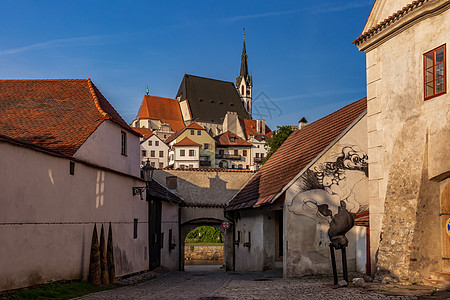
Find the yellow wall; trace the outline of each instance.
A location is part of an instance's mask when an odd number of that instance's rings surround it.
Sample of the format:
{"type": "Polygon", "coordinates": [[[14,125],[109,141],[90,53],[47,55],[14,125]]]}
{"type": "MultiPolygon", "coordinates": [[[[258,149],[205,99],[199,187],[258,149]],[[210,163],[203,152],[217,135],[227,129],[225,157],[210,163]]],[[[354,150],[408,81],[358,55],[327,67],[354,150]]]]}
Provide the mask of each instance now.
{"type": "Polygon", "coordinates": [[[195,129],[194,131],[194,135],[191,135],[191,129],[187,129],[175,139],[177,143],[187,137],[193,141],[197,143],[201,144],[200,151],[200,156],[206,155],[210,158],[207,160],[211,161],[211,167],[214,168],[215,166],[215,140],[204,130],[199,130],[195,129]],[[205,150],[204,148],[204,144],[207,144],[205,143],[209,144],[209,149],[205,150]],[[200,131],[201,135],[198,135],[198,131],[200,131]]]}

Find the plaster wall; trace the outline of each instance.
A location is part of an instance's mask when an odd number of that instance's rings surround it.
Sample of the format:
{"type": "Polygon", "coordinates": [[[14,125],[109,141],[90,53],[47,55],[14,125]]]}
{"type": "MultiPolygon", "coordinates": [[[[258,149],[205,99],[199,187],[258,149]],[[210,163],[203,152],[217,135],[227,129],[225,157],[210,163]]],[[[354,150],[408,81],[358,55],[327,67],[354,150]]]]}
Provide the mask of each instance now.
{"type": "Polygon", "coordinates": [[[161,230],[164,235],[163,246],[161,250],[161,265],[172,270],[179,270],[179,250],[180,246],[179,239],[178,216],[179,209],[178,205],[165,202],[162,202],[161,230]],[[170,244],[176,245],[173,249],[170,249],[170,244]],[[172,231],[172,240],[170,240],[170,231],[172,231]]]}
{"type": "Polygon", "coordinates": [[[214,167],[215,163],[215,140],[204,130],[193,130],[193,133],[189,128],[181,134],[176,138],[175,143],[180,141],[187,137],[193,141],[201,145],[200,148],[200,156],[202,156],[202,159],[206,159],[212,163],[210,167],[214,167]],[[208,149],[205,149],[205,144],[207,144],[208,149]]]}
{"type": "Polygon", "coordinates": [[[223,150],[225,155],[235,155],[235,151],[238,151],[237,152],[240,157],[239,159],[235,159],[219,158],[216,159],[216,168],[220,168],[220,163],[222,162],[226,162],[227,166],[227,168],[232,169],[249,169],[251,158],[251,148],[250,146],[246,147],[235,147],[232,146],[228,147],[220,147],[222,148],[216,147],[216,151],[219,156],[219,150],[223,150]],[[247,154],[244,157],[244,152],[245,150],[247,154]]]}
{"type": "Polygon", "coordinates": [[[145,185],[140,179],[115,173],[92,167],[76,162],[74,176],[69,173],[70,160],[49,155],[23,147],[0,142],[0,163],[1,167],[0,178],[0,203],[2,208],[0,212],[0,239],[2,243],[0,250],[0,290],[12,289],[59,280],[87,279],[93,227],[96,222],[99,238],[101,225],[105,226],[105,239],[110,221],[112,225],[116,277],[148,269],[147,203],[138,196],[132,196],[132,187],[145,185]],[[138,221],[137,239],[133,239],[133,225],[135,217],[138,221]]]}
{"type": "MultiPolygon", "coordinates": [[[[331,264],[328,231],[331,218],[320,213],[319,205],[325,205],[335,215],[338,211],[338,206],[342,206],[341,201],[345,202],[346,209],[353,213],[360,213],[368,210],[367,146],[367,119],[365,115],[344,135],[316,161],[287,189],[284,210],[284,239],[283,269],[285,277],[324,274],[331,274],[331,264]],[[342,165],[338,163],[340,159],[344,159],[342,165]]],[[[356,271],[357,245],[361,245],[359,240],[363,238],[355,227],[347,234],[349,244],[347,250],[348,271],[356,271]]],[[[338,269],[341,268],[340,254],[336,253],[338,264],[338,269]]],[[[365,248],[358,251],[365,251],[365,248]]]]}
{"type": "MultiPolygon", "coordinates": [[[[450,98],[449,93],[424,101],[423,72],[423,54],[444,44],[449,45],[450,11],[446,10],[437,15],[429,17],[400,32],[366,54],[368,115],[369,173],[369,187],[371,246],[372,266],[376,266],[379,271],[390,273],[397,279],[405,281],[414,281],[427,276],[431,270],[441,268],[440,255],[440,234],[438,213],[439,209],[438,185],[428,179],[438,181],[448,176],[450,168],[450,160],[448,148],[450,144],[449,113],[450,98]],[[393,228],[397,230],[402,229],[401,234],[393,233],[393,228]],[[379,246],[383,234],[384,247],[379,246]],[[378,266],[377,256],[383,262],[378,266]],[[417,228],[418,224],[424,224],[423,228],[417,228]],[[416,257],[410,257],[414,252],[416,257]]],[[[447,91],[449,86],[449,61],[447,52],[447,91]]],[[[392,8],[392,13],[401,7],[392,8]]]]}
{"type": "Polygon", "coordinates": [[[139,176],[140,172],[139,168],[140,164],[140,144],[139,137],[124,130],[119,126],[109,121],[104,121],[99,126],[83,144],[74,155],[75,158],[89,162],[128,174],[135,176],[139,176]],[[126,156],[121,154],[121,132],[126,132],[127,142],[126,156]]]}

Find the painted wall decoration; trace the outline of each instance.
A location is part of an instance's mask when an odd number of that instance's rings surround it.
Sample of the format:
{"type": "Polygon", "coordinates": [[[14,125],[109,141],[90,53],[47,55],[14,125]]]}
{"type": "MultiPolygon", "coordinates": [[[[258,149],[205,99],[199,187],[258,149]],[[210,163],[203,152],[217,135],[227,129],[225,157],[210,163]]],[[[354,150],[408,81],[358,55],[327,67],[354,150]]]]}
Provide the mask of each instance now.
{"type": "Polygon", "coordinates": [[[288,205],[288,210],[297,215],[303,215],[314,219],[320,222],[320,220],[331,222],[332,216],[337,214],[340,208],[344,208],[352,213],[358,213],[368,210],[368,203],[358,200],[354,191],[356,186],[363,181],[368,179],[368,156],[356,146],[343,146],[340,152],[333,156],[335,160],[316,164],[306,171],[299,179],[300,191],[292,200],[288,205]]]}

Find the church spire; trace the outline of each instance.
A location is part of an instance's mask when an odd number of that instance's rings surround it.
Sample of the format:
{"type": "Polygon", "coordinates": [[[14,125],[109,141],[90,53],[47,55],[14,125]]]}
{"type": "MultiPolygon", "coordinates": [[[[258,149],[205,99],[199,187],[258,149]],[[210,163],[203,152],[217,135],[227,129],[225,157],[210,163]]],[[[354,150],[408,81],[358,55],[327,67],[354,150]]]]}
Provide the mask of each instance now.
{"type": "Polygon", "coordinates": [[[241,61],[240,72],[236,79],[236,87],[239,93],[244,106],[250,117],[251,117],[252,113],[252,77],[253,76],[249,75],[248,68],[246,48],[245,39],[245,29],[244,27],[243,37],[244,35],[243,42],[243,48],[241,56],[241,61]]]}
{"type": "Polygon", "coordinates": [[[245,27],[244,30],[243,37],[244,35],[243,44],[243,48],[241,56],[241,63],[240,72],[240,76],[244,76],[245,78],[249,75],[248,72],[247,56],[246,52],[245,37],[245,27]]]}

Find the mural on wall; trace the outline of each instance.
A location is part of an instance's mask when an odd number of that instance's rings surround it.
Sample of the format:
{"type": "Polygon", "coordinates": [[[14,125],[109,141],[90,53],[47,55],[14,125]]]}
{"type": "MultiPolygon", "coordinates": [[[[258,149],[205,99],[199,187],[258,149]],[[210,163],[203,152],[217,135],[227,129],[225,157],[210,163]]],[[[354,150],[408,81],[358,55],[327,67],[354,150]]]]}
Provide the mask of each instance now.
{"type": "Polygon", "coordinates": [[[354,192],[355,187],[361,182],[368,179],[368,156],[356,146],[344,146],[339,153],[336,154],[334,161],[325,162],[314,165],[303,174],[299,179],[300,187],[300,191],[292,200],[288,205],[288,210],[297,215],[304,215],[318,221],[323,220],[330,222],[333,216],[337,215],[340,209],[344,208],[352,213],[358,213],[368,210],[368,203],[364,203],[358,200],[354,192]]]}

